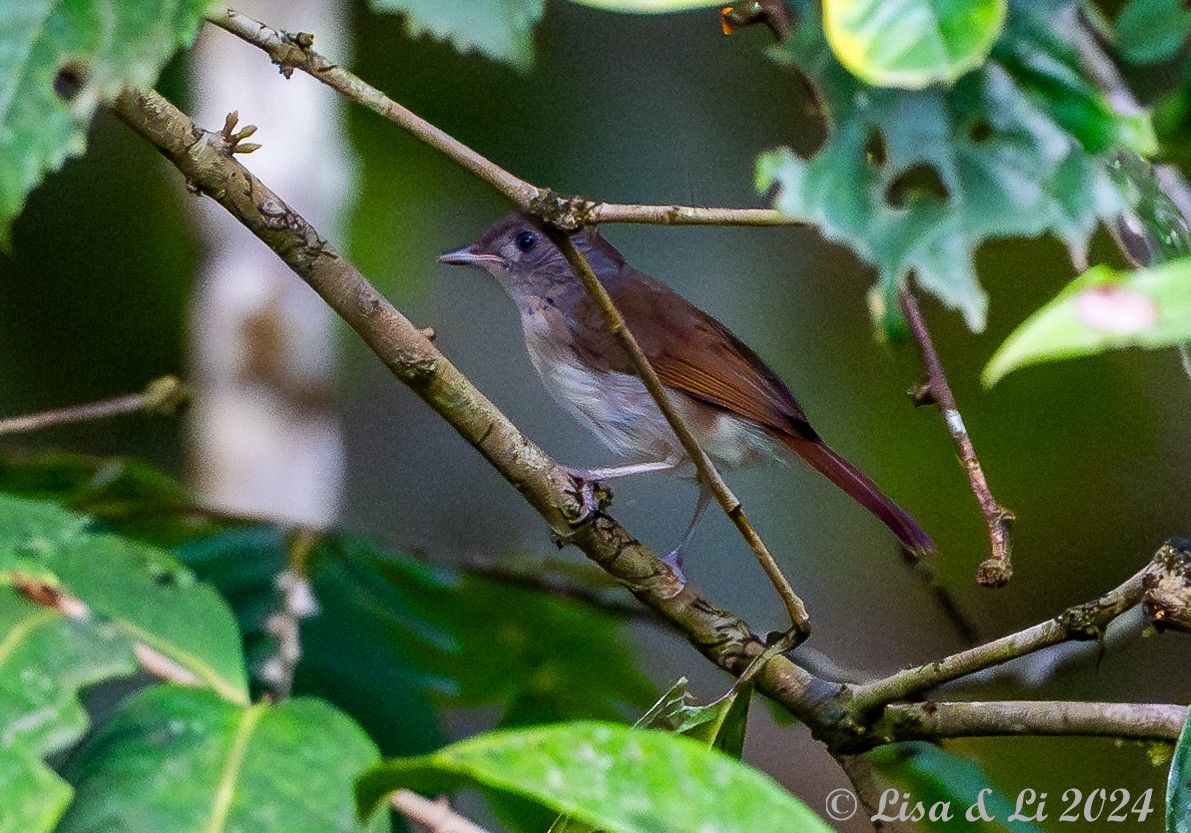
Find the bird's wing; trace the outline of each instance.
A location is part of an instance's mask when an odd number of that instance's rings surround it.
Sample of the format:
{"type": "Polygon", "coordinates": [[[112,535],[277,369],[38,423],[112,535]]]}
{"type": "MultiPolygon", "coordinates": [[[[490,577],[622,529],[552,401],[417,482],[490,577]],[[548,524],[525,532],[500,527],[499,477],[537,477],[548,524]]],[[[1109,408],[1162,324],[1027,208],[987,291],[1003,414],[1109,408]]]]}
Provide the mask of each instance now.
{"type": "MultiPolygon", "coordinates": [[[[730,330],[663,285],[626,265],[613,275],[601,279],[663,384],[701,401],[752,420],[780,435],[812,441],[819,439],[793,395],[777,375],[730,330]]],[[[583,319],[581,347],[590,358],[615,371],[635,373],[624,349],[605,326],[600,312],[591,302],[579,305],[583,319]]]]}

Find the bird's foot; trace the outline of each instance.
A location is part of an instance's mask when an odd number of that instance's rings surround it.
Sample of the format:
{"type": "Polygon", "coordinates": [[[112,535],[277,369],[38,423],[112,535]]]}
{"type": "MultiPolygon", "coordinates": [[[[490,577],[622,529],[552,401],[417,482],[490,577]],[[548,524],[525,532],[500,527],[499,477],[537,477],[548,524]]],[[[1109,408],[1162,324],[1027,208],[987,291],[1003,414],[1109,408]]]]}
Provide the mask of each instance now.
{"type": "Polygon", "coordinates": [[[681,547],[674,550],[661,559],[672,571],[681,585],[686,585],[687,580],[683,566],[683,555],[681,547]]]}
{"type": "Polygon", "coordinates": [[[571,527],[576,528],[591,522],[612,502],[612,492],[600,484],[597,479],[585,476],[587,471],[566,469],[572,480],[571,486],[566,490],[567,494],[574,498],[574,504],[565,506],[562,511],[571,527]]]}

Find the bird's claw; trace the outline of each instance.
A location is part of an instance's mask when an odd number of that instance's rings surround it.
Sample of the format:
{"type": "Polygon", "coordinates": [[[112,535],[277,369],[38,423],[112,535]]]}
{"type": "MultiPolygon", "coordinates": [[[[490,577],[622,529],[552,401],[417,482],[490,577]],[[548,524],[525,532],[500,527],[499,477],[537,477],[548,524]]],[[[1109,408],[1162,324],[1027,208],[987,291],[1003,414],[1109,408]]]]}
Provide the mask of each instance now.
{"type": "Polygon", "coordinates": [[[593,521],[611,502],[612,493],[595,480],[587,479],[571,471],[572,484],[565,492],[574,499],[574,504],[563,507],[563,513],[572,529],[577,528],[593,521]]]}

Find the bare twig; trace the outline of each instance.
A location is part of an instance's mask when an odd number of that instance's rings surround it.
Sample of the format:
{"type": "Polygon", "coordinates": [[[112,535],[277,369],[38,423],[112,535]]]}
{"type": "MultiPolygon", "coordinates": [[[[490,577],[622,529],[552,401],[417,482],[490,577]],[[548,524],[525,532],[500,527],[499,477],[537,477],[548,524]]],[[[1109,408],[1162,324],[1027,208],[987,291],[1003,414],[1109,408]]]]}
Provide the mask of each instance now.
{"type": "Polygon", "coordinates": [[[173,376],[165,376],[151,382],[143,392],[118,397],[93,403],[68,407],[30,415],[0,420],[0,436],[34,431],[58,425],[94,421],[138,412],[172,414],[185,402],[186,394],[181,382],[173,376]]]}
{"type": "Polygon", "coordinates": [[[994,499],[956,403],[948,381],[916,300],[907,287],[899,289],[900,304],[908,322],[912,334],[919,347],[928,378],[926,385],[915,396],[920,403],[933,402],[938,404],[946,426],[954,441],[959,459],[967,474],[987,525],[991,548],[990,556],[980,564],[977,570],[977,581],[984,587],[999,587],[1008,582],[1012,575],[1010,531],[1016,516],[994,499]]]}
{"type": "Polygon", "coordinates": [[[287,76],[298,69],[392,122],[418,140],[435,149],[501,193],[519,209],[534,213],[563,228],[573,230],[587,224],[616,222],[679,225],[800,226],[806,222],[771,209],[745,208],[740,209],[673,205],[624,205],[595,202],[575,197],[565,197],[526,182],[386,96],[382,92],[313,50],[313,36],[305,33],[291,34],[278,31],[230,9],[226,14],[212,18],[211,22],[266,52],[287,76]]]}
{"type": "Polygon", "coordinates": [[[395,792],[389,798],[390,805],[396,810],[431,833],[488,833],[488,831],[453,810],[445,800],[430,800],[411,791],[402,789],[395,792]]]}
{"type": "Polygon", "coordinates": [[[617,337],[651,397],[677,436],[685,452],[696,468],[699,480],[707,486],[752,550],[784,603],[793,625],[800,635],[799,643],[809,634],[809,617],[804,604],[788,582],[760,537],[746,517],[741,503],[731,491],[708,456],[680,417],[666,393],[663,384],[626,324],[624,319],[584,256],[565,232],[550,230],[554,241],[562,250],[590,296],[601,309],[608,329],[617,337]]]}
{"type": "Polygon", "coordinates": [[[886,732],[894,740],[935,740],[943,738],[1007,736],[1090,736],[1129,740],[1173,742],[1177,740],[1187,716],[1187,706],[1155,704],[1035,701],[998,701],[994,702],[932,702],[890,705],[886,717],[874,730],[879,733],[886,732]]]}

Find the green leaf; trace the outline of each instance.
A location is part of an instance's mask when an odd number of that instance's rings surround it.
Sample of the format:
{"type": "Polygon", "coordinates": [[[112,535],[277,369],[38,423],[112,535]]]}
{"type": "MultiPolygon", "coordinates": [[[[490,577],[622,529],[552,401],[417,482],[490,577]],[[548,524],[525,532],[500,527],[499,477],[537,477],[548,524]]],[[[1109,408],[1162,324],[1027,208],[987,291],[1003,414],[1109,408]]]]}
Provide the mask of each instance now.
{"type": "Polygon", "coordinates": [[[1088,153],[1095,154],[1114,148],[1130,149],[1141,155],[1151,155],[1157,151],[1157,138],[1147,113],[1124,114],[1116,111],[1101,91],[1085,79],[1077,49],[1060,34],[1065,30],[1058,12],[1069,6],[1063,3],[1047,5],[1016,2],[1005,33],[993,50],[993,58],[1009,72],[1020,89],[1045,113],[1079,142],[1088,153]]]}
{"type": "Polygon", "coordinates": [[[7,248],[11,223],[20,212],[27,195],[50,172],[58,169],[67,158],[81,154],[85,146],[85,132],[97,103],[114,96],[123,86],[152,86],[166,60],[179,48],[193,41],[203,14],[217,5],[211,0],[121,0],[118,4],[101,0],[23,0],[0,5],[0,130],[0,248],[7,248]]]}
{"type": "Polygon", "coordinates": [[[373,11],[403,13],[409,34],[416,37],[425,34],[448,42],[461,53],[476,51],[494,60],[508,64],[521,71],[528,71],[533,62],[533,29],[543,14],[544,0],[456,0],[450,3],[439,0],[368,0],[373,11]]]}
{"type": "Polygon", "coordinates": [[[144,462],[125,458],[107,458],[71,453],[51,453],[16,459],[0,457],[0,492],[30,499],[55,502],[100,521],[112,531],[150,543],[167,547],[235,525],[235,521],[195,506],[182,485],[144,462]]]}
{"type": "MultiPolygon", "coordinates": [[[[923,830],[944,833],[960,830],[970,833],[1007,830],[1013,833],[1045,833],[1039,825],[1026,821],[1008,821],[1015,809],[1014,801],[994,785],[980,764],[972,758],[947,751],[928,743],[911,742],[887,745],[867,753],[867,757],[879,774],[889,781],[901,787],[901,793],[908,793],[913,802],[920,802],[927,808],[942,803],[950,803],[954,816],[952,821],[924,819],[918,822],[923,830]],[[967,822],[963,815],[963,809],[975,805],[979,799],[993,822],[967,822]]],[[[894,816],[903,805],[899,803],[898,808],[886,811],[894,816]]]]}
{"type": "Polygon", "coordinates": [[[23,748],[0,745],[0,794],[3,798],[3,808],[0,812],[0,833],[49,833],[53,831],[71,799],[72,791],[69,785],[32,754],[23,748]]]}
{"type": "Polygon", "coordinates": [[[1191,712],[1188,717],[1175,748],[1167,783],[1165,826],[1167,833],[1191,833],[1191,712]]]}
{"type": "Polygon", "coordinates": [[[1148,268],[1122,272],[1103,265],[1094,267],[1073,281],[1051,301],[1034,313],[1009,336],[990,360],[981,377],[985,386],[991,386],[1012,370],[1040,363],[1098,354],[1110,350],[1129,347],[1168,348],[1191,341],[1191,258],[1182,258],[1148,268]]]}
{"type": "MultiPolygon", "coordinates": [[[[807,220],[878,268],[879,283],[870,296],[878,323],[892,337],[904,326],[895,300],[898,285],[912,273],[922,287],[962,313],[973,331],[984,329],[988,302],[974,272],[974,252],[985,239],[1054,234],[1072,250],[1083,250],[1099,222],[1119,216],[1125,206],[1108,173],[1105,160],[1089,153],[1083,142],[1039,104],[1039,96],[994,59],[958,80],[951,88],[901,91],[865,86],[838,63],[813,20],[813,7],[803,4],[804,23],[781,46],[777,57],[793,62],[814,82],[834,122],[823,146],[807,161],[782,148],[759,157],[756,186],[763,192],[776,187],[775,206],[784,213],[807,220]]],[[[1021,16],[1019,3],[1013,3],[1008,27],[1047,28],[1033,16],[1021,16]]],[[[1039,64],[1062,57],[1043,52],[1034,58],[1039,64]]],[[[1040,37],[1031,42],[1048,49],[1046,40],[1040,37]]]]}
{"type": "Polygon", "coordinates": [[[742,756],[748,712],[752,691],[751,685],[741,689],[734,688],[726,695],[707,706],[691,705],[692,697],[687,690],[686,678],[680,678],[635,725],[640,728],[654,728],[674,732],[698,740],[739,760],[742,756]]]}
{"type": "Polygon", "coordinates": [[[693,740],[663,732],[595,722],[578,722],[480,735],[421,758],[390,760],[364,774],[357,783],[356,795],[361,814],[370,814],[387,794],[400,787],[435,790],[466,784],[517,794],[612,833],[685,833],[714,830],[720,833],[799,830],[807,833],[832,830],[815,813],[761,772],[693,740]]]}
{"type": "Polygon", "coordinates": [[[17,744],[39,757],[67,748],[81,737],[90,723],[77,695],[81,688],[112,677],[133,674],[138,666],[129,644],[111,625],[87,620],[69,619],[55,609],[35,604],[10,587],[0,587],[0,723],[3,745],[17,744]]]}
{"type": "Polygon", "coordinates": [[[1130,62],[1142,64],[1163,62],[1173,58],[1191,35],[1191,12],[1181,0],[1131,0],[1124,7],[1116,20],[1116,45],[1122,56],[1130,62]]]}
{"type": "Polygon", "coordinates": [[[163,685],[145,689],[127,700],[84,746],[68,771],[77,793],[57,833],[91,831],[180,831],[285,830],[290,833],[389,829],[387,816],[380,814],[365,826],[356,820],[352,802],[352,777],[379,759],[375,746],[352,720],[319,700],[299,698],[279,704],[236,705],[205,690],[163,685]]]}
{"type": "Polygon", "coordinates": [[[86,531],[87,518],[52,505],[0,495],[0,582],[10,578],[13,572],[30,572],[39,580],[48,575],[53,583],[83,602],[91,612],[112,622],[128,639],[154,650],[192,674],[198,682],[237,702],[248,702],[247,684],[238,631],[231,611],[212,588],[202,584],[170,555],[156,548],[116,536],[86,531]]]}
{"type": "Polygon", "coordinates": [[[823,0],[823,21],[828,43],[843,65],[864,81],[877,86],[919,89],[938,83],[949,83],[983,63],[1003,25],[1006,13],[1006,0],[823,0]]]}

